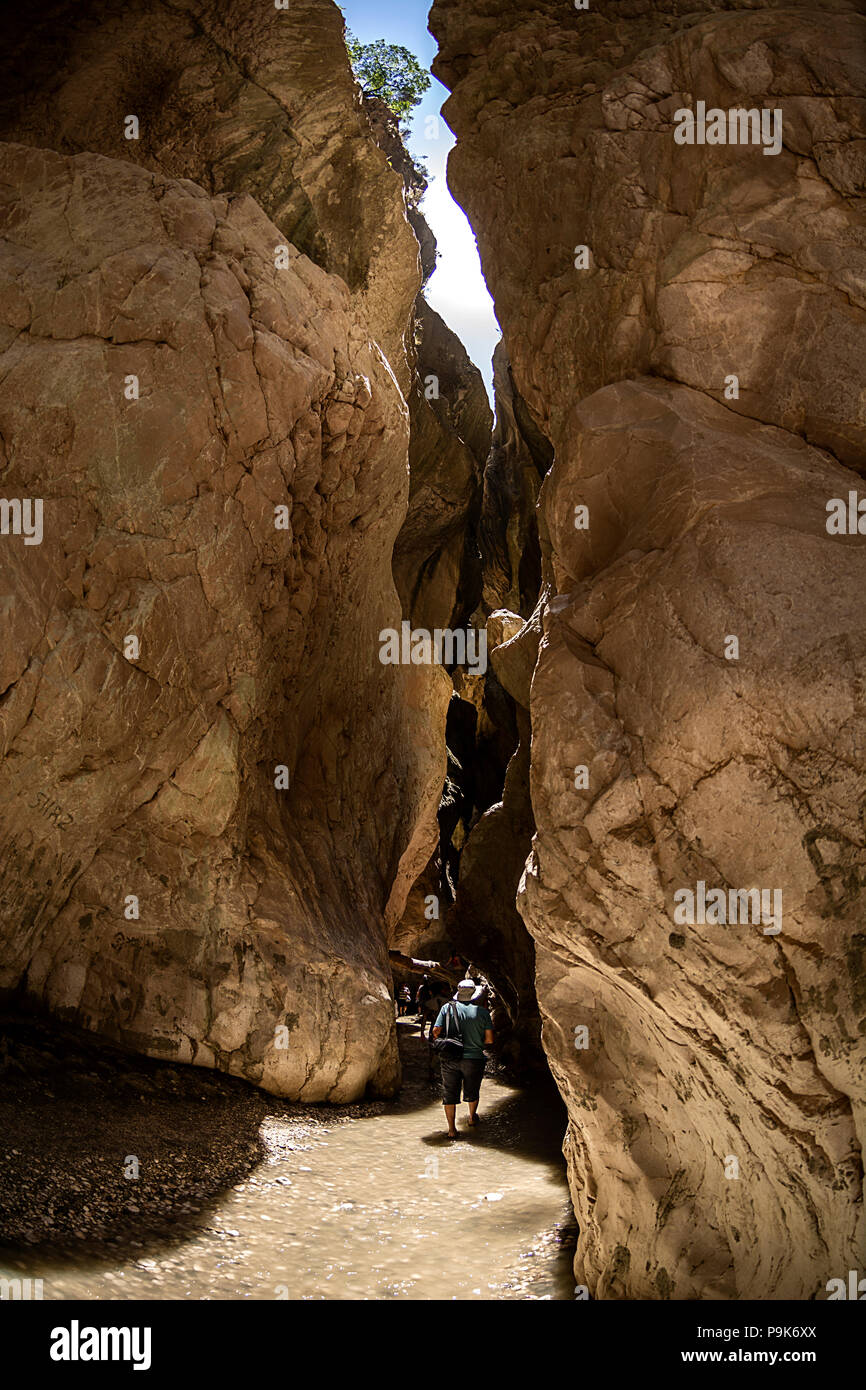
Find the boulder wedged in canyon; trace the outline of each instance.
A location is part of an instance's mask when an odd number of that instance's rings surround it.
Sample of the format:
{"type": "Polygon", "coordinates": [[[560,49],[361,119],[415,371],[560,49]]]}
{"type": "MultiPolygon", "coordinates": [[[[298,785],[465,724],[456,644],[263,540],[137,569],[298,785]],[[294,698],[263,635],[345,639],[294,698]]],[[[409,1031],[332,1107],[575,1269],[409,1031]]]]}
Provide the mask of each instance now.
{"type": "Polygon", "coordinates": [[[37,103],[2,122],[23,141],[2,146],[0,426],[5,495],[45,500],[42,545],[2,537],[7,638],[3,653],[2,988],[148,1053],[223,1068],[291,1098],[353,1100],[368,1086],[387,1093],[398,1080],[386,923],[397,918],[435,843],[449,681],[430,667],[386,667],[379,661],[379,630],[400,625],[390,554],[408,505],[405,332],[421,279],[400,181],[361,123],[335,8],[322,0],[282,13],[256,6],[143,7],[127,27],[101,6],[78,7],[74,57],[45,116],[37,103]],[[134,80],[146,91],[162,61],[164,111],[141,107],[142,145],[122,140],[134,80]],[[304,136],[291,169],[267,163],[282,158],[290,108],[304,136]],[[159,12],[169,29],[144,41],[140,25],[159,12]],[[118,135],[109,153],[66,154],[118,135]],[[126,43],[142,38],[140,74],[126,43]],[[169,26],[186,24],[189,54],[169,26]],[[302,189],[316,216],[300,214],[302,189]]]}
{"type": "MultiPolygon", "coordinates": [[[[519,400],[556,455],[539,501],[542,639],[531,691],[531,806],[537,830],[517,903],[535,940],[544,1047],[570,1114],[566,1150],[580,1233],[576,1277],[598,1298],[813,1298],[862,1261],[865,1001],[861,896],[866,878],[866,755],[862,685],[866,635],[859,605],[866,561],[861,536],[828,534],[826,503],[856,490],[864,463],[863,158],[864,20],[848,5],[610,4],[588,12],[542,0],[489,7],[480,0],[435,0],[430,22],[441,49],[433,70],[453,90],[444,112],[457,137],[448,180],[473,223],[519,400]],[[753,146],[680,146],[674,140],[674,112],[705,106],[781,109],[784,137],[777,156],[753,146]],[[738,892],[758,888],[782,893],[782,927],[680,923],[674,896],[699,884],[738,892]]],[[[528,596],[511,588],[515,559],[501,542],[488,598],[528,618],[528,596]]],[[[501,653],[502,679],[521,688],[525,653],[501,653]]]]}

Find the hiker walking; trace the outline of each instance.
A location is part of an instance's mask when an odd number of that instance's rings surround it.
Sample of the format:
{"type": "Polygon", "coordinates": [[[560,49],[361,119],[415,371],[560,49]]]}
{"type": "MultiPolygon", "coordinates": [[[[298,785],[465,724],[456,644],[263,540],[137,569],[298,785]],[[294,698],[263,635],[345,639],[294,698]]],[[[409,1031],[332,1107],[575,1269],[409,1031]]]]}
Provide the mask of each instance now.
{"type": "Polygon", "coordinates": [[[469,1124],[472,1128],[479,1122],[476,1114],[486,1059],[483,1048],[491,1046],[494,1040],[491,1015],[482,1005],[471,1002],[477,988],[475,980],[467,978],[460,981],[453,999],[444,1004],[440,1010],[433,1028],[434,1047],[440,1053],[443,1104],[450,1138],[458,1137],[455,1123],[456,1107],[462,1096],[469,1106],[469,1124]]]}
{"type": "Polygon", "coordinates": [[[425,973],[415,995],[416,1011],[421,1020],[423,1036],[425,1006],[427,1002],[433,994],[433,989],[429,974],[425,973]]]}

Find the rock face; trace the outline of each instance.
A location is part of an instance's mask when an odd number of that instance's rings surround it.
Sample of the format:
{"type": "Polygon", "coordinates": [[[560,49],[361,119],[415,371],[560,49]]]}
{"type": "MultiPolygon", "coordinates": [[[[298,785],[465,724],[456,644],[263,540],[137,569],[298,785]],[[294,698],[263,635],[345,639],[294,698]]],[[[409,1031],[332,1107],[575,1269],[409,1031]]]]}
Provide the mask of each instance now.
{"type": "Polygon", "coordinates": [[[501,795],[476,821],[461,850],[455,906],[448,930],[457,947],[478,965],[493,983],[503,1010],[496,1013],[497,1054],[521,1066],[538,1060],[540,1020],[535,1001],[535,946],[514,903],[516,891],[535,828],[529,796],[529,721],[527,711],[517,709],[518,741],[507,765],[501,795]]]}
{"type": "Polygon", "coordinates": [[[536,506],[541,483],[554,457],[548,440],[535,425],[514,386],[503,340],[499,342],[493,356],[496,422],[491,449],[484,471],[482,511],[479,526],[479,545],[483,567],[483,601],[489,613],[501,608],[528,617],[536,604],[541,577],[536,506]]]}
{"type": "Polygon", "coordinates": [[[365,95],[364,109],[376,141],[404,182],[408,218],[420,248],[423,285],[414,305],[409,361],[414,375],[408,397],[410,413],[410,505],[395,547],[393,569],[404,615],[416,627],[432,628],[464,625],[477,605],[480,577],[476,533],[482,494],[482,476],[490,445],[493,420],[484,383],[478,368],[470,361],[459,339],[427,302],[422,291],[437,266],[437,240],[418,206],[428,184],[424,169],[415,163],[402,143],[398,120],[379,99],[365,95]]]}
{"type": "MultiPolygon", "coordinates": [[[[866,865],[866,745],[864,734],[863,536],[829,533],[827,502],[856,490],[864,464],[863,102],[864,22],[849,5],[613,4],[583,12],[546,0],[489,7],[477,0],[436,0],[430,21],[441,47],[435,70],[453,91],[444,111],[458,138],[448,176],[475,229],[519,397],[556,454],[539,501],[543,630],[531,690],[531,807],[537,829],[517,903],[535,940],[544,1047],[570,1114],[565,1150],[581,1235],[574,1269],[594,1298],[823,1298],[827,1281],[862,1265],[866,993],[862,918],[866,865]],[[675,111],[713,106],[781,109],[784,145],[776,156],[751,145],[678,145],[674,139],[675,111]],[[746,916],[748,889],[781,893],[781,920],[683,921],[685,897],[703,883],[746,916]]],[[[502,677],[519,686],[525,653],[501,654],[502,677]]],[[[504,567],[490,595],[516,609],[504,567]]]]}
{"type": "Polygon", "coordinates": [[[483,380],[454,334],[420,294],[416,306],[416,374],[410,399],[410,487],[409,510],[394,550],[394,573],[405,616],[417,627],[430,629],[463,624],[476,608],[480,583],[476,535],[482,492],[482,477],[491,437],[492,419],[483,380]]]}
{"type": "Polygon", "coordinates": [[[530,686],[541,632],[540,613],[531,618],[540,582],[540,554],[535,509],[541,482],[551,460],[551,447],[533,424],[514,385],[502,343],[494,353],[496,424],[484,470],[482,500],[476,543],[481,566],[481,611],[485,616],[490,667],[477,698],[477,715],[469,737],[457,741],[456,718],[448,716],[449,750],[456,749],[460,769],[456,774],[462,795],[461,815],[455,823],[440,811],[441,857],[455,883],[454,906],[447,919],[448,938],[492,980],[502,1007],[495,1016],[498,1050],[521,1067],[537,1063],[540,1057],[540,1020],[535,1000],[535,947],[514,902],[535,828],[529,792],[530,686]]]}
{"type": "Polygon", "coordinates": [[[460,0],[436,0],[431,20],[442,51],[435,71],[455,91],[444,112],[459,136],[448,165],[450,180],[476,231],[518,387],[535,417],[558,436],[571,403],[609,381],[651,369],[723,399],[726,375],[738,374],[740,395],[728,408],[793,430],[860,467],[864,447],[857,363],[864,362],[862,295],[864,248],[857,204],[866,171],[862,104],[863,20],[853,5],[835,2],[785,6],[671,0],[662,7],[643,0],[579,12],[557,0],[506,3],[494,10],[460,0]],[[700,100],[709,108],[766,106],[783,110],[784,149],[769,158],[753,145],[678,145],[673,138],[673,113],[700,100]],[[589,269],[575,270],[578,246],[590,250],[589,269]]]}
{"type": "Polygon", "coordinates": [[[380,664],[378,632],[401,621],[390,556],[408,504],[408,363],[403,343],[421,278],[417,244],[406,219],[402,185],[371,136],[349,73],[338,10],[326,0],[302,0],[286,13],[259,4],[145,5],[119,19],[111,5],[69,6],[71,44],[60,62],[45,30],[7,16],[0,157],[0,413],[4,497],[44,500],[42,544],[0,536],[6,630],[2,660],[2,987],[151,1054],[220,1067],[292,1098],[348,1100],[398,1080],[386,935],[435,844],[449,683],[440,671],[380,664]],[[139,115],[139,141],[123,139],[126,114],[139,115]],[[17,62],[32,63],[25,91],[10,74],[17,62]]]}
{"type": "Polygon", "coordinates": [[[294,0],[286,11],[249,0],[149,0],[119,12],[110,0],[62,0],[42,17],[7,11],[3,17],[3,95],[0,101],[0,137],[69,153],[93,151],[199,184],[210,193],[245,193],[252,196],[289,242],[327,270],[343,278],[358,300],[361,312],[406,393],[410,377],[403,347],[411,304],[419,286],[418,247],[407,220],[397,178],[376,145],[344,52],[342,14],[330,0],[294,0]],[[137,118],[137,138],[128,138],[128,116],[137,118]]]}

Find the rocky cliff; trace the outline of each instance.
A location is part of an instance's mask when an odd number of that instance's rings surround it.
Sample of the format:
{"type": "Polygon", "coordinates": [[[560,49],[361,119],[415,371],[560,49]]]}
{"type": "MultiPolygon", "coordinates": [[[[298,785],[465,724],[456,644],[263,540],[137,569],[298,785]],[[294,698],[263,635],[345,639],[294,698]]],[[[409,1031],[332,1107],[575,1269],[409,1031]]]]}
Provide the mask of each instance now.
{"type": "Polygon", "coordinates": [[[435,0],[430,23],[441,47],[435,70],[452,91],[444,112],[457,137],[448,177],[476,232],[520,403],[555,457],[539,498],[536,541],[530,490],[510,488],[517,516],[490,548],[489,596],[527,624],[496,618],[503,678],[518,688],[530,661],[532,843],[517,903],[535,942],[544,1046],[570,1115],[565,1150],[580,1229],[576,1280],[596,1298],[810,1298],[862,1261],[866,995],[862,919],[866,864],[866,769],[862,536],[829,529],[827,504],[855,493],[864,467],[864,22],[854,6],[614,2],[580,10],[562,0],[435,0]],[[682,109],[695,113],[703,107],[780,111],[780,145],[678,142],[682,109]],[[514,576],[539,545],[542,567],[539,610],[514,576]],[[715,911],[688,911],[716,889],[715,911]]]}
{"type": "Polygon", "coordinates": [[[490,443],[493,420],[481,374],[470,361],[460,341],[420,294],[415,315],[416,377],[410,397],[410,508],[395,545],[394,571],[405,614],[415,626],[429,629],[464,624],[477,607],[480,580],[476,535],[482,492],[482,477],[490,443]]]}
{"type": "Polygon", "coordinates": [[[224,1068],[292,1098],[342,1100],[395,1087],[397,1070],[386,934],[436,842],[449,682],[439,670],[381,665],[378,632],[401,621],[390,561],[408,503],[410,340],[422,269],[401,180],[377,145],[349,70],[339,11],[327,0],[302,0],[287,11],[256,4],[147,2],[131,9],[109,3],[57,6],[43,17],[5,15],[2,52],[0,428],[4,498],[42,500],[42,544],[3,534],[2,877],[3,989],[149,1053],[224,1068]]]}
{"type": "Polygon", "coordinates": [[[490,972],[520,1052],[538,1033],[570,1116],[565,1148],[580,1230],[576,1279],[594,1298],[810,1298],[863,1262],[866,806],[864,554],[858,507],[864,467],[864,21],[852,4],[618,0],[580,10],[566,0],[436,0],[431,16],[456,144],[449,178],[474,227],[506,342],[497,354],[495,435],[477,370],[420,294],[436,250],[417,208],[418,179],[389,118],[353,84],[332,0],[294,0],[287,10],[243,0],[62,0],[36,15],[5,13],[0,48],[0,439],[4,640],[0,661],[0,991],[149,1053],[227,1070],[291,1098],[345,1100],[398,1083],[387,950],[441,937],[490,972]],[[422,627],[487,623],[491,664],[484,676],[380,664],[378,634],[405,618],[422,627]],[[701,140],[685,143],[683,113],[701,124],[701,140]]]}

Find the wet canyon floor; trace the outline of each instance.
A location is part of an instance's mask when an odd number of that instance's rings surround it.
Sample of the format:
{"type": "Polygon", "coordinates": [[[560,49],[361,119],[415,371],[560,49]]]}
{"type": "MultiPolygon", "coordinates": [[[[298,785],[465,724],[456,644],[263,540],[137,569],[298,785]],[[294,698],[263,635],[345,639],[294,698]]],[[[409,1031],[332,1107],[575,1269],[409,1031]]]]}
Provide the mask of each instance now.
{"type": "Polygon", "coordinates": [[[123,1053],[86,1034],[20,1018],[4,1018],[0,1054],[0,1277],[41,1279],[44,1299],[459,1299],[572,1299],[575,1233],[561,1151],[565,1112],[549,1076],[518,1087],[494,1070],[483,1082],[478,1129],[467,1128],[465,1104],[458,1107],[459,1140],[447,1140],[438,1085],[429,1079],[428,1053],[414,1020],[398,1020],[404,1084],[395,1100],[306,1107],[282,1102],[230,1077],[123,1053]]]}

